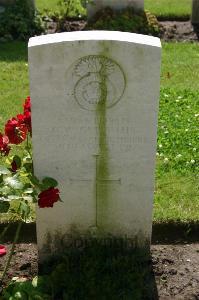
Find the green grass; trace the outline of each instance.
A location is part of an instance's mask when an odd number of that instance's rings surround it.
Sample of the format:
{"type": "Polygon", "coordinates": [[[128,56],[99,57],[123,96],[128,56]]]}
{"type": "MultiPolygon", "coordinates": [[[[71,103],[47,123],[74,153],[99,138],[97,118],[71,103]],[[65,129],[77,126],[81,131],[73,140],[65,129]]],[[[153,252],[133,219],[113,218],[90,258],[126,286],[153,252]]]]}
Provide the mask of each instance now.
{"type": "Polygon", "coordinates": [[[191,13],[191,5],[192,1],[190,0],[145,0],[145,9],[150,11],[152,13],[159,17],[176,17],[180,18],[185,17],[189,17],[191,13]]]}
{"type": "Polygon", "coordinates": [[[1,89],[0,98],[0,128],[2,128],[6,120],[23,110],[22,109],[22,103],[25,98],[29,93],[28,67],[27,60],[27,47],[26,43],[20,42],[11,42],[9,43],[1,43],[0,52],[0,91],[1,89]]]}
{"type": "Polygon", "coordinates": [[[178,90],[187,89],[195,91],[199,90],[199,43],[164,43],[163,45],[162,62],[161,85],[161,87],[165,87],[172,88],[178,90]]]}
{"type": "MultiPolygon", "coordinates": [[[[156,180],[156,185],[154,217],[154,221],[167,221],[171,220],[176,221],[199,221],[199,205],[197,200],[198,194],[198,179],[196,178],[198,157],[198,143],[197,138],[198,134],[199,102],[199,75],[198,71],[199,67],[199,45],[188,43],[171,44],[163,43],[160,107],[158,137],[156,180]]],[[[0,105],[1,109],[0,120],[0,127],[2,132],[6,120],[22,111],[22,102],[29,93],[27,57],[27,44],[19,42],[3,43],[0,49],[0,105]]]]}
{"type": "Polygon", "coordinates": [[[173,221],[180,222],[199,221],[199,201],[198,178],[194,178],[194,174],[190,174],[186,176],[179,175],[175,172],[171,171],[160,174],[162,176],[157,176],[156,181],[156,185],[154,205],[154,221],[159,222],[164,222],[173,221]]]}

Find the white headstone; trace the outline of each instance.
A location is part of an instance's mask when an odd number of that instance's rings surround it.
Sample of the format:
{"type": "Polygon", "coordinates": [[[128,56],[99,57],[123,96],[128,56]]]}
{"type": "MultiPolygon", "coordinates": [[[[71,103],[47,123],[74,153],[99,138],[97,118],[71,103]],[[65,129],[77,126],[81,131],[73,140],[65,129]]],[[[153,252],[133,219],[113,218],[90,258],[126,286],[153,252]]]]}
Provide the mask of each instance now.
{"type": "Polygon", "coordinates": [[[41,178],[45,176],[53,177],[58,180],[63,202],[56,203],[53,208],[41,208],[37,210],[37,233],[40,255],[45,255],[48,250],[44,246],[49,238],[53,246],[53,240],[62,238],[74,228],[80,233],[94,229],[107,234],[135,239],[143,246],[150,242],[152,223],[152,211],[153,201],[157,122],[160,72],[160,57],[161,47],[159,38],[129,33],[98,31],[82,32],[62,33],[31,38],[29,42],[29,60],[32,109],[33,143],[33,157],[35,174],[41,178]]]}
{"type": "Polygon", "coordinates": [[[94,0],[94,1],[90,3],[87,5],[88,13],[88,18],[90,18],[98,11],[106,7],[109,7],[115,10],[120,10],[130,7],[134,8],[136,12],[137,11],[144,10],[144,0],[104,0],[94,0]]]}

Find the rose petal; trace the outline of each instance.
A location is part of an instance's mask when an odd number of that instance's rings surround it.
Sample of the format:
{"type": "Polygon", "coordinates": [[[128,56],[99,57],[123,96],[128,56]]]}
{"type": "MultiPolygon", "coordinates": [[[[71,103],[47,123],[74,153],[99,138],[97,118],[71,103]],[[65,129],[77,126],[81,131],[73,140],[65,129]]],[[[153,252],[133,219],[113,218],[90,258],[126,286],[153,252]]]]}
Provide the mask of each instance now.
{"type": "Polygon", "coordinates": [[[1,245],[0,246],[0,256],[2,256],[6,254],[7,252],[5,246],[1,245]]]}

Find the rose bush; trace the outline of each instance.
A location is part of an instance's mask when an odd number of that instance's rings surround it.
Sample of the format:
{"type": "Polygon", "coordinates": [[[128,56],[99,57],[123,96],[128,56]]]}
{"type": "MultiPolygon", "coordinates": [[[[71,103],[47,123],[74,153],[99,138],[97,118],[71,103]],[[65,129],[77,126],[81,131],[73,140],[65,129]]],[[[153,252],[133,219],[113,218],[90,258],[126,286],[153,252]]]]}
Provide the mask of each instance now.
{"type": "MultiPolygon", "coordinates": [[[[23,113],[16,115],[18,116],[13,117],[6,122],[4,132],[0,134],[0,153],[5,164],[0,166],[0,200],[1,208],[5,207],[1,204],[5,204],[6,210],[8,213],[10,206],[10,201],[15,200],[18,204],[14,212],[19,221],[14,242],[7,261],[1,280],[3,281],[9,265],[14,250],[15,244],[19,236],[22,222],[27,222],[29,219],[31,211],[31,203],[37,203],[40,208],[52,208],[56,202],[60,201],[59,190],[57,187],[58,183],[54,178],[46,177],[41,180],[34,176],[33,169],[31,146],[30,142],[32,134],[31,117],[31,99],[28,95],[23,106],[23,113]],[[26,142],[22,148],[22,155],[12,155],[12,149],[15,147],[19,147],[24,142],[26,142]]],[[[0,250],[0,255],[6,254],[5,248],[2,244],[0,250]]],[[[1,233],[0,239],[3,237],[1,233]]]]}

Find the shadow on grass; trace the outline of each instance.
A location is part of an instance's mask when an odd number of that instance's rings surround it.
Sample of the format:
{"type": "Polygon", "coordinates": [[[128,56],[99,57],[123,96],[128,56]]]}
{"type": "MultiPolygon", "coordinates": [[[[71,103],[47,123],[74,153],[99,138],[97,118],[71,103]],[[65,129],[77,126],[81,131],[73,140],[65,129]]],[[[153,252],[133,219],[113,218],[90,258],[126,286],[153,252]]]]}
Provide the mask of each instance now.
{"type": "Polygon", "coordinates": [[[13,41],[9,42],[5,42],[1,43],[0,48],[0,61],[10,62],[23,61],[27,61],[27,42],[17,41],[13,41]]]}

